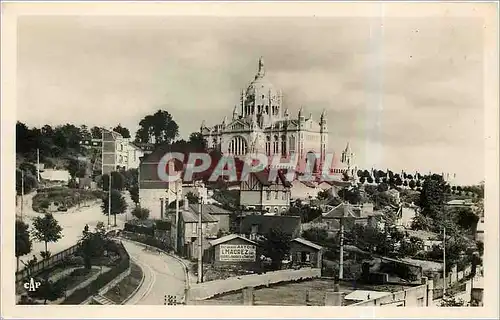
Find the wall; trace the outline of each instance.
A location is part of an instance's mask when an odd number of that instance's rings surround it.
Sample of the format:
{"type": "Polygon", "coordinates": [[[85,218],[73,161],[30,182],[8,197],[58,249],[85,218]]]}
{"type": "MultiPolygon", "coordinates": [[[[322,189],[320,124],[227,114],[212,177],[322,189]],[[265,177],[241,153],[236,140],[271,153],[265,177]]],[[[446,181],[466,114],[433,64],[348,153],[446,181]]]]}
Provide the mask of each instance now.
{"type": "Polygon", "coordinates": [[[260,206],[262,203],[263,192],[261,191],[257,191],[243,190],[241,191],[240,192],[240,205],[245,206],[260,206]]]}
{"type": "Polygon", "coordinates": [[[199,284],[192,285],[188,291],[186,302],[187,301],[189,305],[191,300],[201,300],[208,299],[217,295],[234,291],[237,291],[249,286],[256,287],[284,282],[295,281],[303,279],[319,278],[321,275],[321,269],[305,268],[307,269],[293,270],[283,270],[261,274],[256,274],[233,277],[227,279],[211,281],[199,284]]]}
{"type": "MultiPolygon", "coordinates": [[[[150,219],[161,219],[161,203],[160,198],[166,198],[167,194],[166,195],[165,189],[139,189],[139,198],[140,204],[142,208],[146,208],[150,210],[150,219]]],[[[165,199],[163,202],[167,202],[165,199]]],[[[164,212],[165,215],[165,209],[164,212]]]]}
{"type": "Polygon", "coordinates": [[[297,180],[296,180],[292,182],[291,193],[290,197],[293,199],[299,199],[303,200],[308,199],[310,195],[312,198],[316,198],[318,193],[318,192],[322,190],[319,188],[315,188],[309,187],[297,180]]]}
{"type": "Polygon", "coordinates": [[[229,214],[216,214],[218,215],[212,214],[212,216],[216,218],[218,221],[218,230],[222,230],[229,231],[230,229],[230,219],[229,214]]]}
{"type": "Polygon", "coordinates": [[[115,286],[120,282],[126,277],[129,275],[130,275],[131,270],[130,265],[125,271],[120,274],[101,289],[99,291],[99,295],[103,295],[107,293],[109,290],[115,286]]]}
{"type": "Polygon", "coordinates": [[[356,303],[349,305],[353,307],[366,306],[387,306],[392,307],[396,306],[415,307],[421,307],[427,305],[427,283],[416,287],[406,289],[402,291],[392,293],[385,296],[356,303]]]}

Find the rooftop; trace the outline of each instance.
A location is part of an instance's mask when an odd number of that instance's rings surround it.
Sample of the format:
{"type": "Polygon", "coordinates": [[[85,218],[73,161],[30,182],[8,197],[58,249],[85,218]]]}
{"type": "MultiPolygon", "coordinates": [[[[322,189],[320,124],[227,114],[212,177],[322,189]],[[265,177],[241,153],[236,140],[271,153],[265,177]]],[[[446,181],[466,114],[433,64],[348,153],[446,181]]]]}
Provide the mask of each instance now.
{"type": "Polygon", "coordinates": [[[234,239],[241,239],[249,243],[257,245],[257,243],[253,241],[238,235],[234,234],[230,234],[208,242],[213,246],[227,242],[234,239]]]}
{"type": "Polygon", "coordinates": [[[323,247],[305,239],[301,238],[296,238],[291,241],[295,241],[312,248],[319,250],[321,250],[323,247]]]}

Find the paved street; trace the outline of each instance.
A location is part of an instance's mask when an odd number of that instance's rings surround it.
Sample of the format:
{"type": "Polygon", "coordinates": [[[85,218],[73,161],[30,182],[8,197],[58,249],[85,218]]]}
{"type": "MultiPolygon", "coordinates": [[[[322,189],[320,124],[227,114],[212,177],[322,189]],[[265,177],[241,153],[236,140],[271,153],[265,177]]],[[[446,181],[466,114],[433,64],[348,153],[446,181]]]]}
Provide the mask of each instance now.
{"type": "Polygon", "coordinates": [[[141,287],[131,300],[126,304],[151,305],[160,305],[164,304],[164,295],[172,295],[176,296],[179,302],[183,301],[186,282],[184,266],[176,259],[168,255],[159,253],[155,251],[146,251],[143,246],[123,239],[123,243],[133,260],[140,265],[145,275],[145,280],[141,287]]]}

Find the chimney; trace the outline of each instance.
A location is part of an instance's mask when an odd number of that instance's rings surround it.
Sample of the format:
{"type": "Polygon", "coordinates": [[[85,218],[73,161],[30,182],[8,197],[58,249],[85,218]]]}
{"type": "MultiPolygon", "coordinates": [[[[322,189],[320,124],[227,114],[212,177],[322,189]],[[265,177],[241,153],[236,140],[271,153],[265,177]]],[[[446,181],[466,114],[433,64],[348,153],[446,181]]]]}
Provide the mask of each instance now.
{"type": "Polygon", "coordinates": [[[185,196],[184,199],[184,209],[185,211],[189,210],[189,204],[187,196],[185,196]]]}

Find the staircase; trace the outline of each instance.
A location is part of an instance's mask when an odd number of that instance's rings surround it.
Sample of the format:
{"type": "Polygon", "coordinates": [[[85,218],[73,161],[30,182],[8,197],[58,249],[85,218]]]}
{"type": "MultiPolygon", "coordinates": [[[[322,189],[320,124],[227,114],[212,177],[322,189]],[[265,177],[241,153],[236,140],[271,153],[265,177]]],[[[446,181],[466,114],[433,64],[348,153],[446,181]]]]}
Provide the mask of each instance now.
{"type": "Polygon", "coordinates": [[[113,305],[117,304],[113,301],[101,295],[95,295],[94,297],[93,295],[93,300],[99,304],[102,305],[113,305]]]}

